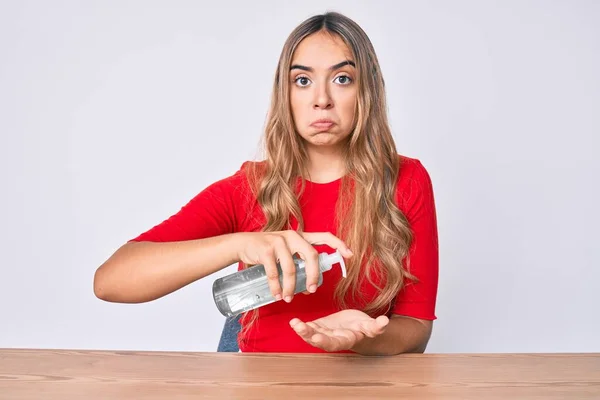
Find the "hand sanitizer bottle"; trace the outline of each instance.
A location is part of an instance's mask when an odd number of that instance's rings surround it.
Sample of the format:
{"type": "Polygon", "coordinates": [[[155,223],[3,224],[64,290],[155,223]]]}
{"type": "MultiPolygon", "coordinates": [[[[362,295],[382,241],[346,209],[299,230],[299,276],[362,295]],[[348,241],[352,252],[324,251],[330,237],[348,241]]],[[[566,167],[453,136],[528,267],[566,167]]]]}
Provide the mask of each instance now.
{"type": "MultiPolygon", "coordinates": [[[[264,266],[259,264],[236,272],[218,279],[213,283],[213,295],[217,308],[224,316],[229,317],[235,316],[247,311],[258,308],[276,301],[270,290],[264,266]]],[[[331,254],[320,253],[318,261],[319,267],[319,276],[317,286],[321,286],[323,279],[322,273],[329,270],[338,262],[342,270],[342,276],[346,278],[346,269],[343,256],[337,251],[331,254]]],[[[306,273],[304,260],[294,257],[295,271],[295,294],[306,290],[306,273]]],[[[277,266],[279,273],[279,283],[283,286],[282,268],[278,262],[277,266]]]]}

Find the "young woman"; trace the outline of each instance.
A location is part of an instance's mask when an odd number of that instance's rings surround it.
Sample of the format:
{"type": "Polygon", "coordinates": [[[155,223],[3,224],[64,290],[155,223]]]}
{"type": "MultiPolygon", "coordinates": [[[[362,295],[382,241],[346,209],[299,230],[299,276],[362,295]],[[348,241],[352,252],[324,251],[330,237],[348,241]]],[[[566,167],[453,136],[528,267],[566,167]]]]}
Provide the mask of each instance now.
{"type": "Polygon", "coordinates": [[[424,166],[416,159],[398,154],[387,120],[384,82],[376,54],[368,36],[354,21],[336,12],[308,18],[291,33],[283,48],[276,71],[269,116],[265,131],[265,159],[257,162],[245,161],[237,172],[205,188],[174,215],[120,247],[97,271],[94,280],[95,295],[104,300],[123,303],[152,301],[237,262],[240,269],[255,264],[265,265],[272,294],[281,300],[243,315],[239,346],[243,352],[352,352],[368,355],[387,355],[424,351],[432,331],[438,284],[438,236],[432,183],[424,166]],[[324,273],[322,286],[316,287],[318,277],[317,254],[337,249],[344,256],[349,275],[343,279],[339,267],[324,273]],[[306,260],[307,282],[303,295],[294,296],[294,254],[306,260]],[[283,285],[279,284],[276,262],[283,270],[283,285]]]}

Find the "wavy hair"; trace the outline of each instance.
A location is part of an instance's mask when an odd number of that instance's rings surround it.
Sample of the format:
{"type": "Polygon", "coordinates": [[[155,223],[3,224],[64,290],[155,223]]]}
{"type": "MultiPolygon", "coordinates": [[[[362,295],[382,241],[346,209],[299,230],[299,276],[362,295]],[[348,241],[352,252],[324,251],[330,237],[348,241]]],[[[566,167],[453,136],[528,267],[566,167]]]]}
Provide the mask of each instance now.
{"type": "Polygon", "coordinates": [[[263,139],[265,162],[253,163],[248,175],[256,197],[266,219],[263,231],[280,231],[291,227],[291,216],[298,222],[298,230],[303,230],[303,220],[298,200],[308,176],[307,165],[308,158],[302,138],[295,129],[290,102],[289,70],[294,51],[302,40],[311,34],[322,32],[338,36],[349,48],[356,65],[358,90],[354,125],[345,146],[345,161],[346,173],[341,182],[340,192],[345,194],[338,199],[336,220],[338,237],[345,241],[354,254],[347,262],[348,276],[338,284],[335,296],[341,307],[346,308],[349,296],[354,302],[363,299],[360,288],[365,279],[378,289],[378,295],[371,301],[362,303],[362,311],[371,314],[384,310],[389,311],[392,301],[407,279],[413,279],[408,266],[409,247],[413,237],[407,220],[396,204],[396,186],[401,164],[388,122],[384,83],[379,63],[370,39],[357,23],[340,13],[330,12],[306,19],[291,32],[282,49],[276,71],[263,139]]]}

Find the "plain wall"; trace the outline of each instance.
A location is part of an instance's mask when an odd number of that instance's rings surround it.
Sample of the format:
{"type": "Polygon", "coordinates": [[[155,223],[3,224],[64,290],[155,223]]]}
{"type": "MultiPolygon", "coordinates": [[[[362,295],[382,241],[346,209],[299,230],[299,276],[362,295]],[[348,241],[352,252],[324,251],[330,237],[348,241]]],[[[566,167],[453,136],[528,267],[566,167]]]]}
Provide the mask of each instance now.
{"type": "Polygon", "coordinates": [[[215,351],[223,321],[211,297],[211,282],[233,266],[154,302],[133,305],[109,304],[94,297],[92,283],[95,269],[127,240],[167,218],[210,183],[234,173],[244,161],[255,156],[265,120],[276,63],[284,41],[293,28],[310,15],[336,9],[354,19],[368,32],[380,59],[386,83],[391,124],[400,153],[420,159],[432,177],[436,197],[440,239],[440,282],[436,323],[428,352],[529,352],[600,351],[600,253],[598,244],[600,148],[600,2],[591,1],[352,1],[254,2],[140,1],[0,1],[0,247],[0,347],[178,350],[215,351]]]}

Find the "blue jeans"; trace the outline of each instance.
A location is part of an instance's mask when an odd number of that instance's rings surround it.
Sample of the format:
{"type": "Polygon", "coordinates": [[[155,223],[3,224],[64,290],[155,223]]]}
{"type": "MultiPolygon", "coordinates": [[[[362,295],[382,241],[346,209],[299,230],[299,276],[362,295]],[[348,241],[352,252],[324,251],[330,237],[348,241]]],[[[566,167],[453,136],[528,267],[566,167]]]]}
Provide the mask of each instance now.
{"type": "Polygon", "coordinates": [[[238,341],[237,343],[238,334],[241,329],[241,325],[239,321],[241,317],[239,314],[239,316],[226,318],[219,342],[217,352],[238,352],[239,350],[238,341]]]}

